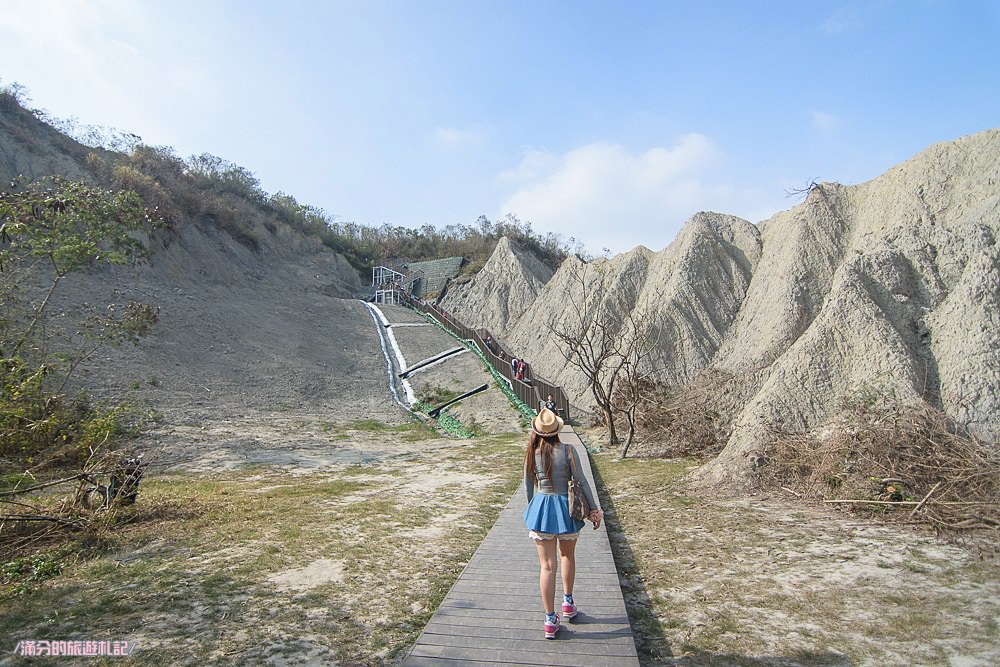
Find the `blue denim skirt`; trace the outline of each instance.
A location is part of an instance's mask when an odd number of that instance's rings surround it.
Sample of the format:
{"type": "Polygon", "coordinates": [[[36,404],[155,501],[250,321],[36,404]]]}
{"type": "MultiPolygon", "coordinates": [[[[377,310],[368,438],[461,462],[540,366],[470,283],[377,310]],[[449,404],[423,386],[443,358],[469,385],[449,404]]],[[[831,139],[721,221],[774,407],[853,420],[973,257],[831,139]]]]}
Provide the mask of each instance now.
{"type": "Polygon", "coordinates": [[[577,533],[584,527],[584,521],[575,521],[570,517],[568,505],[567,495],[551,494],[535,492],[523,515],[524,522],[527,528],[538,533],[557,534],[577,533]]]}

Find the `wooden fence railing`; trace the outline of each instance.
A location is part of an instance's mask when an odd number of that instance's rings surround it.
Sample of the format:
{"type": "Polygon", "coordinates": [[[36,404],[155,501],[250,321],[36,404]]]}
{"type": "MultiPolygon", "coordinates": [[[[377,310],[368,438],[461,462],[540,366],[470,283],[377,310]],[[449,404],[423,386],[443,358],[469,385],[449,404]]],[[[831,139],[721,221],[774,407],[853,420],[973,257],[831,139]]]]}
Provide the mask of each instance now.
{"type": "Polygon", "coordinates": [[[431,315],[446,328],[461,338],[473,341],[492,364],[496,370],[508,380],[513,391],[520,400],[537,411],[542,407],[548,395],[552,396],[560,415],[566,422],[570,423],[569,403],[562,389],[558,386],[535,374],[529,363],[520,381],[511,364],[512,354],[487,330],[468,327],[434,304],[406,296],[403,302],[417,310],[431,315]]]}

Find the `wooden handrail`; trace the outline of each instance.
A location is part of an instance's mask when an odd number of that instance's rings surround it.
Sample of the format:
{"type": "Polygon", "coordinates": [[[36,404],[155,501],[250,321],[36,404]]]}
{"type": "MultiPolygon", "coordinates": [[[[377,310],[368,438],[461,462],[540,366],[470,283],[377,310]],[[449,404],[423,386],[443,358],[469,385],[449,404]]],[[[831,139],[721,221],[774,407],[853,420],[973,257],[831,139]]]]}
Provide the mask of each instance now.
{"type": "Polygon", "coordinates": [[[569,403],[561,387],[550,382],[543,377],[531,374],[528,381],[517,380],[510,364],[511,353],[486,329],[475,330],[463,324],[452,315],[434,305],[424,301],[415,299],[410,295],[404,295],[404,304],[416,310],[437,316],[439,322],[446,328],[464,340],[473,340],[496,370],[508,380],[514,393],[522,402],[536,410],[540,409],[547,395],[551,394],[559,409],[560,414],[566,422],[570,422],[569,403]],[[493,342],[497,351],[485,344],[488,337],[493,342]]]}

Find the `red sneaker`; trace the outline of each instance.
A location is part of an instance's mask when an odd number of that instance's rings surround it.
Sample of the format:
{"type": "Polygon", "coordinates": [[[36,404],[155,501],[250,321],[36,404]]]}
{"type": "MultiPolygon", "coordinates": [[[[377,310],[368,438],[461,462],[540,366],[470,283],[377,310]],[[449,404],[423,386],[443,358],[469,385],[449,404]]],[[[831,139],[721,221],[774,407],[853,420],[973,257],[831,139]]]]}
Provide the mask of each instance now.
{"type": "Polygon", "coordinates": [[[560,618],[556,613],[554,623],[549,621],[547,616],[543,627],[546,640],[547,639],[554,639],[560,626],[560,618]]]}
{"type": "Polygon", "coordinates": [[[562,609],[563,617],[568,621],[573,619],[577,615],[578,611],[575,603],[568,603],[564,601],[562,604],[562,609]]]}

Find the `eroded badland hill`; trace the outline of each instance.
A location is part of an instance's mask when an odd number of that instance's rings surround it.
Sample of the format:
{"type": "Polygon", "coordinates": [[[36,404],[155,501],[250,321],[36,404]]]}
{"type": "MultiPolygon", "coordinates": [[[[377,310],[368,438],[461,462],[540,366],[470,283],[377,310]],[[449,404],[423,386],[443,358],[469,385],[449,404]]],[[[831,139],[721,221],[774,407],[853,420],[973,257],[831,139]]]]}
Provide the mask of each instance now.
{"type": "Polygon", "coordinates": [[[462,319],[497,330],[536,365],[537,372],[566,388],[576,405],[592,407],[588,376],[567,362],[552,331],[564,329],[569,310],[591,309],[623,323],[615,336],[635,336],[625,323],[636,322],[640,332],[657,340],[656,350],[645,363],[650,374],[680,387],[712,372],[728,379],[724,387],[732,400],[720,401],[732,426],[724,451],[703,473],[716,482],[746,476],[770,433],[762,426],[779,423],[796,430],[817,427],[851,396],[870,391],[906,402],[927,402],[989,442],[1000,434],[1000,204],[1000,129],[933,146],[870,182],[852,186],[816,183],[803,203],[758,224],[718,213],[697,213],[669,246],[657,253],[642,247],[586,265],[571,257],[550,280],[510,246],[498,246],[495,257],[471,283],[449,292],[444,305],[462,319]]]}

